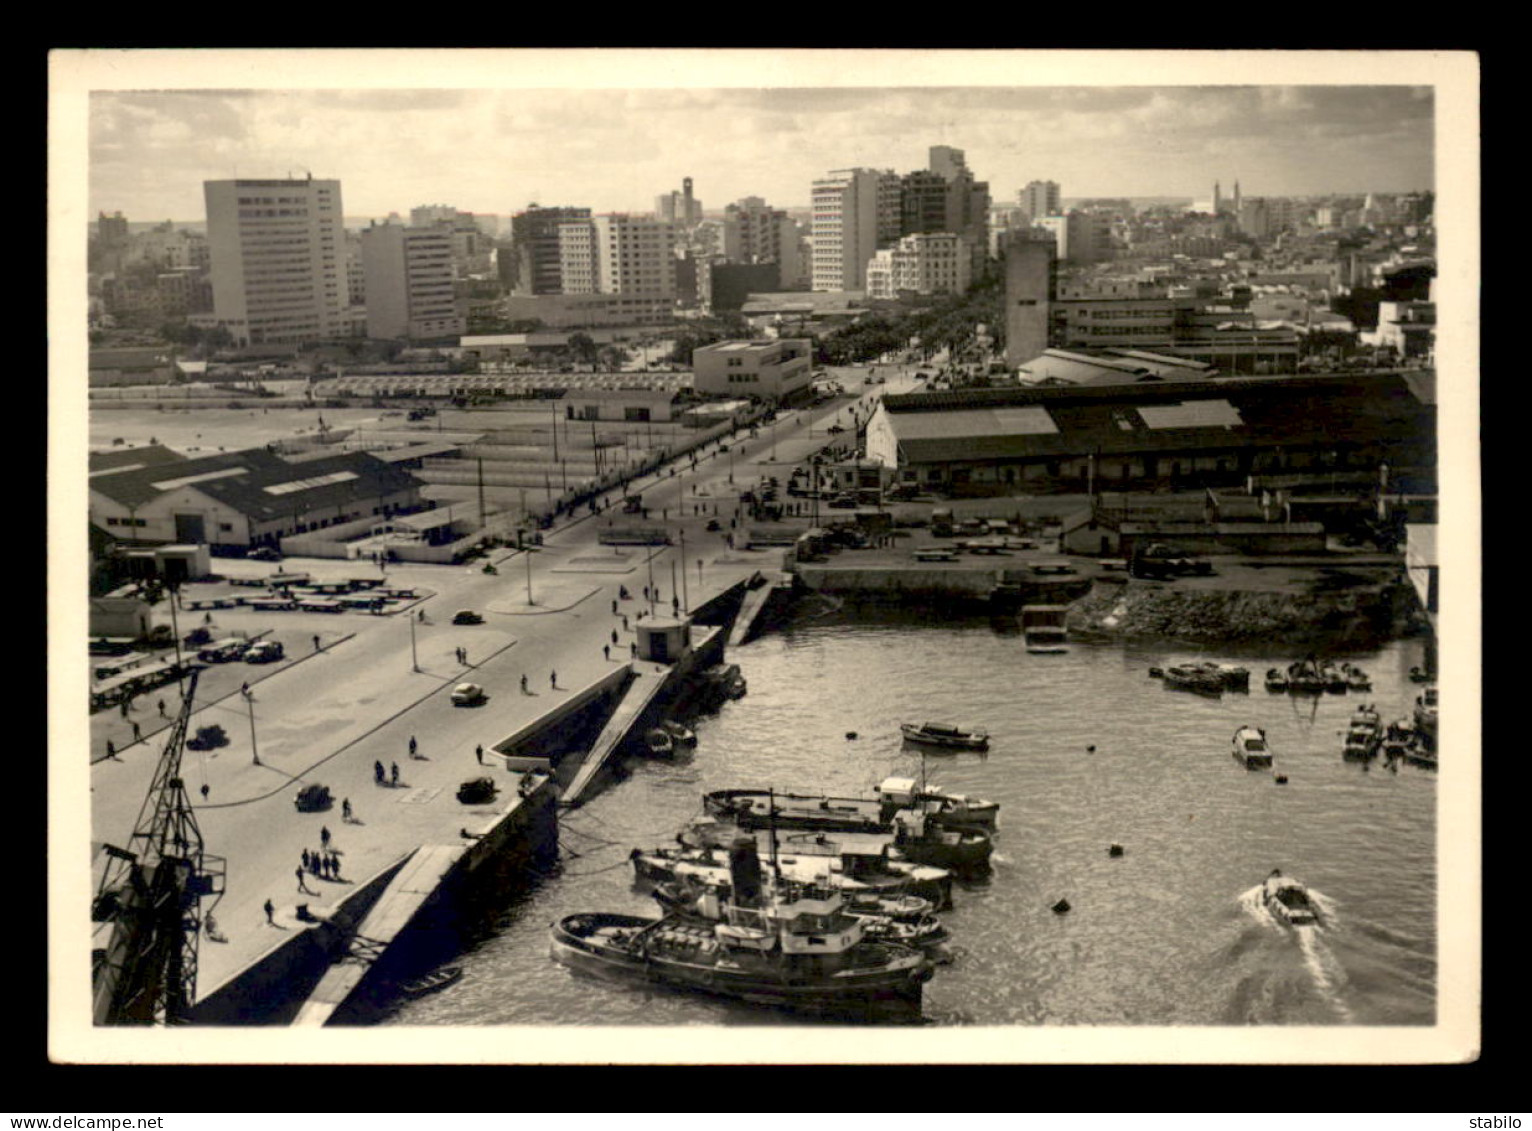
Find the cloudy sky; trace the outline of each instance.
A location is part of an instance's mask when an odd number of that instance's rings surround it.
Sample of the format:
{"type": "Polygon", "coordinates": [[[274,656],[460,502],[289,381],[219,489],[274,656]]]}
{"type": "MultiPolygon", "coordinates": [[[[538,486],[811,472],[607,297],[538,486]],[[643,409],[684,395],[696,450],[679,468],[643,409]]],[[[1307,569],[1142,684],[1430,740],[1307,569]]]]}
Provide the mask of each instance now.
{"type": "Polygon", "coordinates": [[[347,216],[379,216],[427,203],[447,203],[467,211],[509,214],[531,203],[587,205],[598,211],[651,210],[655,196],[693,176],[696,194],[710,210],[749,194],[782,208],[808,205],[812,180],[832,169],[863,165],[905,172],[925,166],[930,144],[956,145],[997,200],[1010,200],[1032,178],[1058,181],[1065,196],[1171,196],[1207,199],[1216,178],[1229,190],[1237,177],[1246,196],[1432,189],[1436,100],[1430,85],[1093,86],[815,85],[746,89],[702,86],[655,88],[648,73],[645,87],[485,89],[402,86],[395,89],[93,90],[88,99],[89,215],[120,210],[132,220],[203,219],[203,180],[300,174],[340,179],[347,216]]]}

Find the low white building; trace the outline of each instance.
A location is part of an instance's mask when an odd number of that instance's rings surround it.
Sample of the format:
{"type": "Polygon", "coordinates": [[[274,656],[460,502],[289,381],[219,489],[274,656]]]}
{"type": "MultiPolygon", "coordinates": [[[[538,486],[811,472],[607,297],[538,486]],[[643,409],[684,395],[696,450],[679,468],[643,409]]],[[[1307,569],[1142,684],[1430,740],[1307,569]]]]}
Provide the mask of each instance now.
{"type": "Polygon", "coordinates": [[[959,294],[967,290],[971,277],[971,253],[960,237],[950,233],[918,233],[901,238],[896,246],[878,251],[868,262],[866,274],[867,295],[872,299],[894,300],[904,293],[923,295],[959,294]]]}
{"type": "Polygon", "coordinates": [[[705,396],[750,397],[773,402],[782,402],[807,391],[811,384],[813,344],[810,339],[793,338],[768,341],[731,341],[697,348],[693,354],[696,393],[705,396]]]}

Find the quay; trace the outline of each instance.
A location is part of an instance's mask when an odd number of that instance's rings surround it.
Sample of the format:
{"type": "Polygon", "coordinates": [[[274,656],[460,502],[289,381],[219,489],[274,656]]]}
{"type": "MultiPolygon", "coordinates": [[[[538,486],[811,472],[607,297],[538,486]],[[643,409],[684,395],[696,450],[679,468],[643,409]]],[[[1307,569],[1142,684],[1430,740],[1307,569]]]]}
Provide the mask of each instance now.
{"type": "MultiPolygon", "coordinates": [[[[664,467],[629,484],[679,537],[664,546],[601,546],[599,532],[619,517],[619,492],[597,513],[568,514],[544,532],[542,546],[493,555],[494,574],[477,566],[387,565],[385,582],[423,595],[386,615],[237,606],[205,610],[216,638],[266,633],[286,646],[286,658],[271,665],[216,664],[204,670],[188,732],[217,723],[228,740],[212,750],[184,750],[180,770],[208,852],[227,860],[226,880],[199,946],[189,1020],[213,1024],[319,1024],[340,1019],[395,966],[404,970],[414,929],[463,890],[526,881],[532,869],[498,866],[493,883],[483,883],[485,857],[521,864],[556,846],[558,802],[579,803],[641,730],[686,691],[684,675],[719,661],[751,578],[780,573],[782,550],[735,548],[683,499],[736,497],[724,476],[758,463],[766,475],[778,469],[766,452],[796,463],[825,441],[779,436],[735,439],[726,461],[717,449],[698,453],[699,465],[681,477],[664,467]],[[668,621],[691,622],[692,660],[677,665],[640,654],[644,634],[668,621]],[[499,786],[494,804],[469,806],[456,798],[460,784],[488,776],[499,786]],[[335,804],[324,812],[297,812],[297,790],[312,783],[329,787],[335,804]],[[340,870],[325,878],[302,870],[303,853],[322,849],[339,859],[340,870]],[[454,706],[449,693],[465,681],[481,685],[486,698],[477,706],[454,706]],[[481,624],[454,624],[461,608],[481,613],[481,624]],[[568,740],[600,722],[588,745],[568,740]],[[533,782],[532,799],[520,796],[523,781],[533,782]]],[[[174,682],[118,711],[99,711],[91,717],[92,887],[106,866],[106,844],[126,845],[152,784],[179,698],[174,682]]],[[[356,570],[353,562],[289,558],[278,568],[336,582],[356,570]]],[[[258,580],[276,571],[262,562],[220,559],[216,570],[231,580],[258,580]]],[[[113,925],[96,923],[91,946],[104,947],[113,925]]],[[[205,618],[187,612],[177,631],[183,635],[205,618]]],[[[200,600],[195,582],[182,597],[200,600]]]]}

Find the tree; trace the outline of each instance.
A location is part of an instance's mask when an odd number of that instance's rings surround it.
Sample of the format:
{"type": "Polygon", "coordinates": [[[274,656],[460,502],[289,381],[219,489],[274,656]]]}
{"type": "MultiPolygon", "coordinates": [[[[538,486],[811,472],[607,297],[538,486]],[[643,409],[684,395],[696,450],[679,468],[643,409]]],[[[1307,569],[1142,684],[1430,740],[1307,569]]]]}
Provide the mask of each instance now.
{"type": "Polygon", "coordinates": [[[567,341],[568,347],[577,358],[586,363],[594,363],[598,355],[598,350],[595,342],[589,335],[583,332],[577,332],[570,335],[567,341]]]}

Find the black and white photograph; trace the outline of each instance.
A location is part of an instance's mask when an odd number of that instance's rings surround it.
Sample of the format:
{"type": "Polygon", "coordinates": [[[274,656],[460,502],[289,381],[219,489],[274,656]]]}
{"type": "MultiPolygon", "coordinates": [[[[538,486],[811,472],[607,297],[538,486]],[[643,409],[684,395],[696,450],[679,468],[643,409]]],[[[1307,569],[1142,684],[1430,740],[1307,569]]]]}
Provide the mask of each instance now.
{"type": "Polygon", "coordinates": [[[1480,1053],[1478,62],[1469,52],[206,49],[54,51],[49,96],[49,1055],[63,1063],[1469,1063],[1480,1053]]]}

